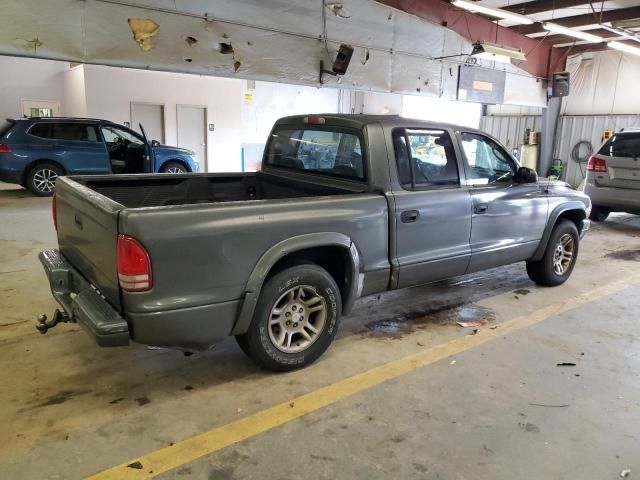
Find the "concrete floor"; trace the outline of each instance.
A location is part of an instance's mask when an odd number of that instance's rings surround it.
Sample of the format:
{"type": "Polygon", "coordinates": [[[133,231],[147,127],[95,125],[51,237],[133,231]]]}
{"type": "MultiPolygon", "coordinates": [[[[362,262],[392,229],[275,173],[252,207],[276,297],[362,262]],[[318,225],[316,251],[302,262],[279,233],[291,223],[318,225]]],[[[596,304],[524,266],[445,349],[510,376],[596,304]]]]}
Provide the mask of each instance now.
{"type": "MultiPolygon", "coordinates": [[[[0,364],[0,479],[80,479],[287,401],[378,366],[467,337],[470,332],[454,323],[460,319],[489,319],[493,338],[445,359],[411,371],[243,441],[162,473],[157,478],[242,479],[426,478],[431,479],[615,479],[623,469],[631,468],[630,479],[640,476],[640,321],[640,218],[621,214],[594,228],[581,245],[580,260],[569,283],[554,289],[537,288],[527,277],[523,265],[515,265],[435,284],[363,299],[343,322],[337,341],[320,361],[303,371],[277,375],[258,370],[229,339],[212,352],[185,357],[176,352],[148,349],[140,345],[118,349],[98,349],[78,326],[62,325],[43,337],[33,328],[36,315],[55,309],[36,252],[56,245],[48,199],[35,198],[22,190],[4,186],[0,190],[0,364]],[[500,328],[536,317],[532,325],[501,335],[500,328]],[[608,296],[597,292],[622,278],[627,286],[608,296]],[[572,298],[584,298],[571,310],[555,308],[572,298]],[[558,367],[561,362],[574,362],[576,367],[558,367]]],[[[488,326],[477,335],[489,334],[488,326]]]]}

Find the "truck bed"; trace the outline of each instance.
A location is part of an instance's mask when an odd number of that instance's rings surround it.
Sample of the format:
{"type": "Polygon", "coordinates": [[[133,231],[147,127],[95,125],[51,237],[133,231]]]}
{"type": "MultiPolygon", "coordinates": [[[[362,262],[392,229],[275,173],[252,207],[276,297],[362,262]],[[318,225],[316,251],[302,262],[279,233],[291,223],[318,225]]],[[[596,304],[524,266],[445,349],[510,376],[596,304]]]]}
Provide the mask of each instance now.
{"type": "Polygon", "coordinates": [[[319,183],[291,182],[273,175],[258,173],[234,174],[154,175],[128,175],[76,178],[74,180],[122,205],[127,208],[151,207],[177,205],[291,198],[317,196],[338,195],[358,192],[351,188],[341,188],[334,185],[323,185],[319,183]]]}

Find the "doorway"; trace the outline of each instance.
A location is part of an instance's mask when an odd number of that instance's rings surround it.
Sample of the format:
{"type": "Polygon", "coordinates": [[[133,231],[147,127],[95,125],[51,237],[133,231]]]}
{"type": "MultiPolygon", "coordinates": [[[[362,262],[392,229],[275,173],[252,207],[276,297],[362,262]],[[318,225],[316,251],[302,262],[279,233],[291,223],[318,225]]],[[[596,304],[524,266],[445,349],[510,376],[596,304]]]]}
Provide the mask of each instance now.
{"type": "Polygon", "coordinates": [[[131,102],[131,109],[132,129],[141,133],[139,124],[142,124],[146,133],[148,141],[156,140],[161,143],[165,143],[164,112],[164,106],[159,104],[141,103],[131,102]]]}
{"type": "Polygon", "coordinates": [[[177,138],[179,147],[189,149],[195,151],[196,160],[201,164],[201,171],[205,172],[208,171],[207,158],[206,154],[207,150],[206,107],[201,106],[177,105],[177,138]]]}

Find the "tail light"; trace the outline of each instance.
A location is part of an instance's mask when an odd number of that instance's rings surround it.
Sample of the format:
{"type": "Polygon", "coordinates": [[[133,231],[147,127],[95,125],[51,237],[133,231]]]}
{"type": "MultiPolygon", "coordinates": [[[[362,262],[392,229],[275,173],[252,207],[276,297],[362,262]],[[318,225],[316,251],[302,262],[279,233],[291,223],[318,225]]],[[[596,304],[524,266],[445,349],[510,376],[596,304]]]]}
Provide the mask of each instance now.
{"type": "Polygon", "coordinates": [[[593,156],[589,158],[587,166],[587,171],[600,172],[607,172],[607,168],[606,161],[603,159],[593,156]]]}
{"type": "Polygon", "coordinates": [[[117,268],[120,287],[125,291],[134,292],[149,291],[152,287],[152,275],[150,258],[148,253],[144,246],[134,238],[125,234],[119,234],[117,238],[117,268]]]}
{"type": "Polygon", "coordinates": [[[0,153],[11,153],[11,149],[6,145],[2,144],[0,144],[0,153]]]}
{"type": "Polygon", "coordinates": [[[57,232],[57,198],[55,192],[54,193],[52,197],[52,214],[54,226],[57,232]]]}

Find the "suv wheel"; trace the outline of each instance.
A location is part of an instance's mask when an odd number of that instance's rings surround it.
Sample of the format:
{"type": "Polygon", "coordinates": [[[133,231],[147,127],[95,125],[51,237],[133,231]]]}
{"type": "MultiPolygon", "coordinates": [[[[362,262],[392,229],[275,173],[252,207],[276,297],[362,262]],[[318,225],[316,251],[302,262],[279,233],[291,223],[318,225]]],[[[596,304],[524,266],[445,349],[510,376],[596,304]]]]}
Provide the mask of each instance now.
{"type": "Polygon", "coordinates": [[[608,217],[610,213],[610,209],[603,207],[593,205],[589,218],[594,221],[601,222],[605,221],[608,217]]]}
{"type": "Polygon", "coordinates": [[[336,335],[340,318],[341,306],[341,298],[339,290],[332,276],[319,266],[311,264],[303,264],[286,269],[269,279],[264,285],[258,301],[252,322],[246,334],[235,337],[243,351],[264,368],[276,371],[288,371],[304,367],[312,363],[326,351],[336,335]]]}
{"type": "Polygon", "coordinates": [[[60,167],[52,163],[39,163],[30,170],[27,177],[27,186],[35,195],[42,196],[51,196],[55,190],[55,182],[57,178],[63,174],[63,172],[60,167]]]}
{"type": "Polygon", "coordinates": [[[173,161],[169,161],[162,165],[160,172],[161,173],[182,174],[187,172],[186,168],[182,164],[173,161]]]}
{"type": "Polygon", "coordinates": [[[527,272],[530,278],[535,282],[544,286],[556,286],[565,282],[570,276],[577,260],[579,243],[579,236],[578,231],[574,223],[568,220],[561,220],[555,227],[548,242],[543,258],[539,261],[530,261],[526,263],[527,272]]]}

